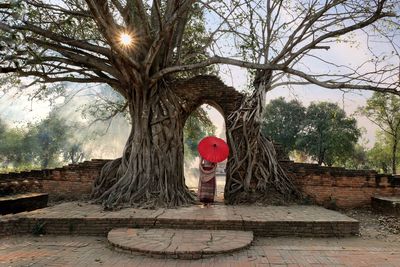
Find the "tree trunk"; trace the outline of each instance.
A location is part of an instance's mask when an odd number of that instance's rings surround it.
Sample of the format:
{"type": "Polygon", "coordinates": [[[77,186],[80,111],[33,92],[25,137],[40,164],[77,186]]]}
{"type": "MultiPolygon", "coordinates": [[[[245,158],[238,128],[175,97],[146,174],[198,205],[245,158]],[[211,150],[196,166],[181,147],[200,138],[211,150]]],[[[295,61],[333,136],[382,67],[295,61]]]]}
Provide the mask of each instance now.
{"type": "Polygon", "coordinates": [[[117,159],[105,165],[99,178],[95,181],[92,196],[96,202],[101,203],[107,209],[113,209],[117,207],[132,206],[139,206],[145,208],[181,206],[193,203],[195,199],[185,184],[183,166],[183,127],[181,117],[180,105],[177,97],[165,86],[158,89],[140,91],[144,94],[137,93],[134,99],[129,103],[130,113],[132,120],[132,129],[124,150],[122,158],[117,159]]]}
{"type": "MultiPolygon", "coordinates": [[[[261,133],[261,124],[263,108],[265,101],[265,83],[264,86],[258,86],[254,93],[244,99],[239,109],[227,118],[227,138],[231,151],[227,166],[227,182],[225,188],[225,201],[230,204],[245,202],[266,202],[272,204],[280,204],[301,195],[286,173],[279,164],[273,144],[261,133]]],[[[268,80],[266,86],[270,85],[268,80]]]]}
{"type": "Polygon", "coordinates": [[[394,139],[392,150],[392,174],[396,174],[397,170],[396,169],[396,156],[398,141],[396,137],[394,139]]]}

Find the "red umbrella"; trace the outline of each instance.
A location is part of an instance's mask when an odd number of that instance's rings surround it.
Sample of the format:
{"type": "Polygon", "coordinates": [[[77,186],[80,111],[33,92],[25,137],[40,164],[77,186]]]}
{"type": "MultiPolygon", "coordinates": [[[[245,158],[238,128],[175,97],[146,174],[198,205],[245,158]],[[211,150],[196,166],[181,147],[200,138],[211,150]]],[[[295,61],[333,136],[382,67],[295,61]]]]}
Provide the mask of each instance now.
{"type": "Polygon", "coordinates": [[[229,148],[225,141],[222,139],[218,138],[214,136],[209,136],[204,138],[199,142],[198,146],[198,150],[201,157],[208,161],[213,162],[215,163],[224,161],[228,156],[229,154],[229,148]]]}

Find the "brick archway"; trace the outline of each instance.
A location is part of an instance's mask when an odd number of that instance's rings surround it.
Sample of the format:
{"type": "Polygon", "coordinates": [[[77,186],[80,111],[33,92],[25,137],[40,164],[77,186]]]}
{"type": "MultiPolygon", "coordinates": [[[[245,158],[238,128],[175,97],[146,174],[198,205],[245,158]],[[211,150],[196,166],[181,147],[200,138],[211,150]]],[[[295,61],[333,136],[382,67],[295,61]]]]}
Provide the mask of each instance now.
{"type": "MultiPolygon", "coordinates": [[[[203,104],[208,104],[217,109],[222,115],[225,121],[225,127],[229,127],[227,119],[231,113],[238,109],[242,101],[245,96],[234,88],[226,85],[216,76],[208,75],[200,75],[187,80],[175,83],[173,90],[177,96],[182,100],[183,116],[184,121],[188,118],[190,114],[203,104]]],[[[281,161],[288,161],[289,159],[288,155],[284,152],[282,145],[278,143],[274,143],[277,158],[281,161]]],[[[230,146],[230,141],[227,135],[227,141],[230,146]]]]}
{"type": "MultiPolygon", "coordinates": [[[[213,107],[220,112],[225,122],[225,127],[229,126],[227,119],[231,113],[238,109],[244,96],[233,88],[225,85],[218,77],[212,76],[203,76],[197,76],[177,84],[173,89],[176,94],[181,100],[183,111],[183,125],[192,112],[193,112],[203,104],[207,104],[213,107]]],[[[226,176],[225,180],[225,184],[227,184],[229,177],[226,176]]],[[[227,143],[231,146],[229,139],[227,135],[227,143]]]]}
{"type": "Polygon", "coordinates": [[[223,116],[226,122],[229,115],[238,108],[244,96],[233,88],[225,85],[218,77],[214,76],[202,75],[180,82],[174,87],[174,91],[182,101],[182,105],[184,112],[184,120],[194,111],[203,104],[209,104],[218,110],[223,116]]]}

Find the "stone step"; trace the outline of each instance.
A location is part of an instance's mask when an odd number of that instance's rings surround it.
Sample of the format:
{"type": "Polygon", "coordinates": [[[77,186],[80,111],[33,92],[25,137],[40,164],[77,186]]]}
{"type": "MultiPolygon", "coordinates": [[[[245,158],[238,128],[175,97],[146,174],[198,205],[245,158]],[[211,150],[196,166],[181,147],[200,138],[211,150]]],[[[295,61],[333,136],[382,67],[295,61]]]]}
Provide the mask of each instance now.
{"type": "Polygon", "coordinates": [[[48,199],[49,195],[46,193],[25,193],[21,194],[9,195],[0,197],[0,215],[12,213],[17,213],[27,211],[32,211],[37,209],[41,209],[47,207],[48,199]]]}
{"type": "Polygon", "coordinates": [[[400,197],[396,196],[390,197],[377,196],[375,196],[371,198],[371,205],[374,210],[385,213],[392,214],[400,215],[400,197]]]}
{"type": "Polygon", "coordinates": [[[290,206],[237,206],[215,205],[208,208],[197,206],[182,207],[174,209],[160,209],[152,210],[129,208],[113,211],[104,211],[102,206],[83,202],[67,202],[35,211],[0,216],[0,235],[19,234],[31,233],[38,223],[45,225],[45,230],[47,234],[66,235],[70,234],[106,236],[111,229],[118,228],[168,228],[206,230],[223,230],[252,231],[255,236],[267,236],[271,237],[282,236],[325,237],[341,237],[359,234],[359,221],[334,211],[315,206],[302,206],[298,205],[290,206]]]}
{"type": "Polygon", "coordinates": [[[110,244],[114,247],[122,251],[129,252],[135,252],[158,257],[189,259],[196,259],[219,254],[228,253],[249,247],[253,240],[253,232],[249,231],[215,230],[160,229],[126,228],[118,228],[110,231],[107,237],[110,244]]]}

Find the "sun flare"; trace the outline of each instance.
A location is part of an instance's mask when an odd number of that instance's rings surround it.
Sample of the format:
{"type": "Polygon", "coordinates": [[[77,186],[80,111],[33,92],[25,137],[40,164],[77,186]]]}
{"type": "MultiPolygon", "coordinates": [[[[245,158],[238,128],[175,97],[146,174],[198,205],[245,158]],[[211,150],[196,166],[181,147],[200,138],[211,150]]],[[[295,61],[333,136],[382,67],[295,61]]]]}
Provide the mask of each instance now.
{"type": "Polygon", "coordinates": [[[122,45],[127,47],[132,45],[133,43],[133,39],[131,35],[125,32],[120,34],[119,40],[122,45]]]}

